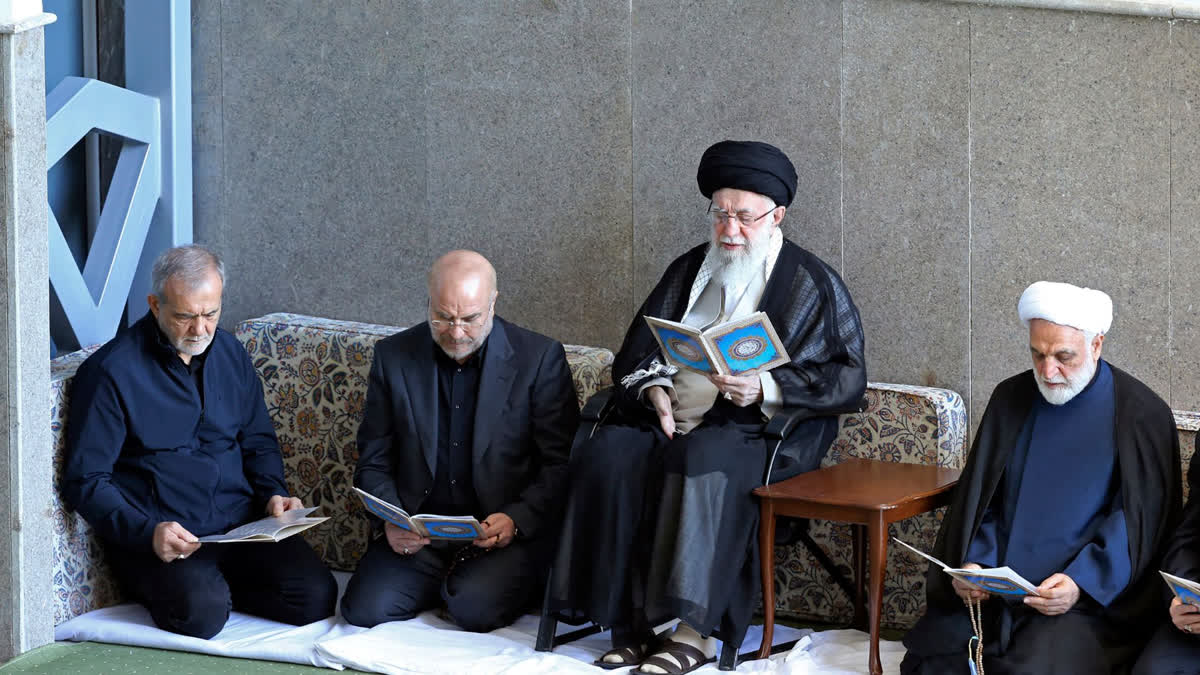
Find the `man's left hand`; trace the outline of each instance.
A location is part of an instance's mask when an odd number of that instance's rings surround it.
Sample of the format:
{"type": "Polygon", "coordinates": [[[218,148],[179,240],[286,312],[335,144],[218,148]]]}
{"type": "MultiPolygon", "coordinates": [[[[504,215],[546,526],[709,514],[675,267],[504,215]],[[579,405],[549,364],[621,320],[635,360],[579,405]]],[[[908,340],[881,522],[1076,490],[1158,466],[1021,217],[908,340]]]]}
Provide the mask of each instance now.
{"type": "Polygon", "coordinates": [[[1026,596],[1024,600],[1025,604],[1048,616],[1060,615],[1066,613],[1079,599],[1080,591],[1075,582],[1068,576],[1062,573],[1055,573],[1042,582],[1037,589],[1040,596],[1026,596]]]}
{"type": "Polygon", "coordinates": [[[710,374],[709,379],[722,395],[739,407],[745,407],[760,402],[762,398],[762,391],[761,382],[757,373],[743,376],[710,374]]]}
{"type": "Polygon", "coordinates": [[[286,497],[279,495],[274,495],[269,500],[266,506],[266,511],[267,515],[274,517],[280,516],[287,511],[295,509],[303,508],[303,503],[299,498],[293,497],[286,497]]]}
{"type": "Polygon", "coordinates": [[[487,516],[481,523],[484,535],[474,540],[474,545],[483,548],[502,548],[510,545],[516,534],[516,526],[514,522],[507,514],[498,512],[487,516]]]}

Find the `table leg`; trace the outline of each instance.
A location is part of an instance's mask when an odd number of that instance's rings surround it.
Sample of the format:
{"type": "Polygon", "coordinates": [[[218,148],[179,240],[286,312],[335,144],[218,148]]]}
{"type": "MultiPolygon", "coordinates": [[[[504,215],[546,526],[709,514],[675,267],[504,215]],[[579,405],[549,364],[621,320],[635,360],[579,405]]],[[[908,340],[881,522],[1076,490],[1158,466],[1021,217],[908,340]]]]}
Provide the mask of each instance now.
{"type": "Polygon", "coordinates": [[[775,522],[774,505],[770,498],[760,498],[759,549],[764,621],[761,640],[757,658],[762,659],[769,657],[773,639],[774,614],[775,606],[774,579],[775,560],[774,555],[775,522]]]}
{"type": "Polygon", "coordinates": [[[868,533],[870,554],[869,587],[869,638],[870,642],[869,665],[871,675],[883,675],[879,655],[879,631],[881,619],[884,578],[886,569],[887,537],[888,527],[882,512],[875,512],[870,518],[868,524],[868,533]]]}
{"type": "Polygon", "coordinates": [[[851,524],[852,542],[852,569],[855,581],[854,613],[852,624],[854,628],[862,630],[866,629],[868,624],[867,597],[864,591],[867,568],[866,559],[866,539],[867,529],[865,524],[851,524]]]}

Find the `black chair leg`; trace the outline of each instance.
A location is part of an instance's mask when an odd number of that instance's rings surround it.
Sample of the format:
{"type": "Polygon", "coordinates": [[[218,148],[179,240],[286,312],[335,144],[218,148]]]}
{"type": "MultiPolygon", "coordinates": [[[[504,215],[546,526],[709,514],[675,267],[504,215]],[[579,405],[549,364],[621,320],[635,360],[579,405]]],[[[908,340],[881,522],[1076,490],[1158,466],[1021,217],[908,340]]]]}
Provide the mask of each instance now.
{"type": "Polygon", "coordinates": [[[547,576],[543,603],[538,632],[535,644],[535,650],[541,652],[553,651],[555,636],[557,629],[557,621],[553,613],[549,611],[549,603],[553,570],[547,576]]]}
{"type": "Polygon", "coordinates": [[[722,644],[717,667],[722,671],[731,671],[736,669],[739,658],[739,650],[745,637],[748,626],[744,626],[739,630],[728,617],[722,619],[720,631],[722,644]]]}
{"type": "Polygon", "coordinates": [[[741,645],[734,645],[729,642],[722,642],[722,647],[719,658],[718,665],[719,670],[724,671],[732,671],[736,669],[738,656],[738,650],[741,645]]]}

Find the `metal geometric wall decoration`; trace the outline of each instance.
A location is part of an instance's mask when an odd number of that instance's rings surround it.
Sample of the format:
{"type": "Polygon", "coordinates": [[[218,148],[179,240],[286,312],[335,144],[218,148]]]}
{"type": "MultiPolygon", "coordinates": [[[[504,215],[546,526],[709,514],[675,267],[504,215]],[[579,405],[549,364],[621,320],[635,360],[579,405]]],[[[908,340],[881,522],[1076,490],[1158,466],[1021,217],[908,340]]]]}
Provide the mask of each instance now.
{"type": "Polygon", "coordinates": [[[117,332],[161,189],[161,169],[159,100],[92,79],[72,77],[66,78],[47,95],[47,163],[52,167],[80,140],[93,130],[109,133],[125,140],[82,272],[78,268],[52,210],[49,214],[49,260],[51,285],[80,346],[104,342],[117,332]]]}
{"type": "Polygon", "coordinates": [[[49,213],[51,289],[79,346],[105,342],[117,332],[124,311],[132,323],[145,313],[152,261],[163,249],[192,241],[190,0],[124,0],[125,89],[87,78],[66,78],[47,95],[47,160],[51,167],[93,129],[125,139],[98,219],[81,273],[54,214],[49,213]]]}

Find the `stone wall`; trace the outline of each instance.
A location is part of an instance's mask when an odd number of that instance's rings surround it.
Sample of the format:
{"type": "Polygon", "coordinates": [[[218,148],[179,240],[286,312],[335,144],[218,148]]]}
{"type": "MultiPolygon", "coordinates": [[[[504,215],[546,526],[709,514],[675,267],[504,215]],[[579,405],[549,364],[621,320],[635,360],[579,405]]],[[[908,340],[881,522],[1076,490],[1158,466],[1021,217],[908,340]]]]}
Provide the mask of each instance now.
{"type": "Polygon", "coordinates": [[[695,188],[695,164],[706,145],[725,137],[773,141],[794,159],[802,185],[784,224],[789,235],[841,270],[864,316],[871,379],[951,388],[962,393],[976,422],[995,383],[1030,363],[1014,304],[1025,285],[1043,277],[1102,288],[1113,296],[1117,315],[1104,356],[1147,382],[1175,408],[1200,408],[1200,382],[1193,378],[1200,340],[1191,306],[1200,281],[1193,259],[1200,250],[1200,141],[1200,24],[1185,21],[915,0],[811,0],[758,3],[583,0],[260,2],[193,0],[195,233],[228,254],[231,276],[224,325],[274,310],[403,325],[424,318],[424,273],[434,256],[454,246],[474,247],[494,260],[501,278],[500,314],[565,341],[616,348],[639,303],[670,259],[706,237],[705,201],[695,188]]]}

